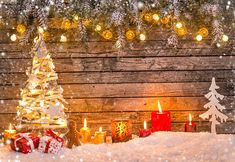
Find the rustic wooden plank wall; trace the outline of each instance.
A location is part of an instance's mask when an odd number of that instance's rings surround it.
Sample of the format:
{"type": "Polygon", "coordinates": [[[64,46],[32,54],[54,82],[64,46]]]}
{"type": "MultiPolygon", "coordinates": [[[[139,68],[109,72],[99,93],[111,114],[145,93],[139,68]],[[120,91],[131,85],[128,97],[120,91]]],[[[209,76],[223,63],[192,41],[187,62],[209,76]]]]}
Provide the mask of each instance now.
{"type": "MultiPolygon", "coordinates": [[[[209,131],[209,125],[207,121],[203,121],[197,116],[204,111],[203,105],[209,101],[203,97],[208,91],[212,77],[216,78],[217,83],[220,87],[219,92],[227,97],[221,102],[228,108],[225,112],[229,117],[228,123],[219,128],[220,132],[225,133],[235,133],[234,129],[225,129],[233,126],[235,112],[234,93],[234,85],[232,82],[235,78],[234,72],[235,62],[235,43],[232,37],[229,45],[222,49],[216,48],[210,45],[210,40],[205,40],[200,43],[190,39],[181,40],[178,48],[174,49],[166,47],[166,38],[170,33],[155,29],[146,42],[138,42],[128,43],[126,47],[120,52],[113,48],[114,42],[105,41],[97,37],[88,42],[86,47],[76,42],[58,43],[58,38],[54,37],[46,43],[52,55],[59,77],[58,81],[64,89],[64,96],[68,102],[68,109],[67,113],[71,116],[76,117],[80,127],[84,117],[88,118],[88,124],[93,130],[98,129],[99,126],[103,126],[105,130],[109,131],[111,120],[117,118],[128,118],[133,121],[135,134],[142,125],[143,120],[150,120],[150,112],[157,109],[157,99],[160,99],[163,109],[172,111],[172,121],[173,131],[183,131],[183,125],[187,121],[189,113],[192,113],[194,121],[198,122],[198,131],[209,131]]],[[[29,53],[30,45],[22,46],[17,43],[11,43],[6,35],[6,30],[0,31],[1,40],[0,45],[0,118],[0,130],[3,130],[15,117],[17,101],[20,97],[20,90],[27,78],[24,71],[31,65],[31,57],[29,53]]]]}

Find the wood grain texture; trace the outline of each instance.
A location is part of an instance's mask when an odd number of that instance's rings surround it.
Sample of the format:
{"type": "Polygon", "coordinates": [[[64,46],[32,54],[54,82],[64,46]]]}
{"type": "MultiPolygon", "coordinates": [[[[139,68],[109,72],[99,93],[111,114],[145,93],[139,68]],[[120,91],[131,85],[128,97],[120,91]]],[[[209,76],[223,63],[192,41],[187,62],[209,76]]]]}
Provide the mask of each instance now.
{"type": "MultiPolygon", "coordinates": [[[[216,82],[222,82],[226,80],[234,80],[235,78],[234,72],[231,70],[210,70],[206,71],[202,70],[200,71],[150,71],[128,72],[86,72],[64,73],[58,73],[59,78],[58,81],[59,84],[81,84],[104,83],[108,84],[113,83],[168,83],[201,82],[211,82],[211,78],[216,76],[216,82]]],[[[0,85],[22,85],[27,79],[26,73],[2,73],[0,76],[0,85]]]]}
{"type": "MultiPolygon", "coordinates": [[[[58,49],[53,49],[49,48],[48,50],[49,50],[53,58],[77,58],[98,57],[149,57],[154,57],[159,56],[157,57],[165,56],[169,57],[180,56],[184,57],[187,56],[234,56],[235,54],[235,50],[232,48],[225,48],[219,49],[221,48],[209,49],[162,49],[158,50],[150,49],[154,47],[148,47],[150,48],[137,49],[137,50],[133,48],[124,50],[123,49],[120,53],[116,50],[104,52],[96,52],[95,50],[89,51],[89,49],[84,49],[84,51],[81,51],[81,49],[75,50],[71,52],[67,51],[62,52],[58,49]]],[[[30,49],[24,49],[24,51],[15,51],[10,48],[6,48],[3,50],[0,49],[0,51],[5,53],[4,57],[0,55],[0,58],[32,58],[32,57],[29,53],[30,49]]]]}
{"type": "MultiPolygon", "coordinates": [[[[235,57],[230,56],[216,57],[211,57],[159,57],[137,58],[90,58],[82,59],[78,58],[64,59],[54,59],[55,64],[57,72],[69,72],[92,71],[102,71],[100,72],[109,71],[143,71],[156,70],[160,71],[169,70],[203,70],[208,69],[206,70],[227,69],[231,69],[235,68],[235,57]]],[[[31,59],[11,59],[9,60],[5,59],[0,59],[0,72],[25,72],[27,68],[31,63],[31,59]]]]}
{"type": "MultiPolygon", "coordinates": [[[[110,134],[111,120],[118,118],[127,118],[133,120],[133,132],[138,135],[138,130],[143,126],[143,120],[148,120],[148,126],[151,126],[150,117],[151,111],[157,110],[157,99],[160,99],[163,110],[170,110],[172,114],[172,131],[184,131],[184,124],[188,119],[188,114],[193,113],[193,120],[197,122],[198,126],[198,131],[210,131],[210,125],[208,121],[203,121],[198,116],[206,110],[202,107],[209,101],[203,96],[210,91],[209,89],[212,76],[216,78],[216,83],[220,86],[219,93],[227,96],[220,102],[227,108],[224,112],[229,118],[227,123],[217,127],[218,133],[235,133],[233,128],[235,119],[234,85],[235,51],[235,42],[233,36],[225,48],[216,48],[210,44],[210,38],[199,43],[194,40],[187,38],[180,40],[178,48],[174,49],[167,47],[167,38],[169,31],[164,32],[160,29],[155,29],[155,33],[148,36],[148,40],[144,42],[135,41],[130,43],[128,42],[122,51],[113,48],[115,41],[106,41],[95,36],[85,46],[77,42],[58,43],[59,37],[55,36],[47,40],[47,46],[53,58],[59,77],[58,83],[63,86],[64,92],[63,94],[68,102],[66,113],[70,116],[76,118],[80,129],[84,117],[88,118],[88,126],[92,128],[92,133],[101,126],[110,134]]],[[[31,64],[30,45],[21,46],[17,43],[9,43],[9,37],[6,37],[6,31],[13,32],[9,29],[0,30],[0,131],[7,127],[10,122],[16,122],[14,119],[18,102],[20,91],[27,79],[25,71],[31,64]]],[[[51,29],[51,34],[56,33],[61,30],[51,29]]]]}
{"type": "MultiPolygon", "coordinates": [[[[94,112],[98,113],[107,112],[121,112],[142,111],[152,111],[157,110],[157,101],[159,98],[161,105],[164,110],[175,111],[194,111],[198,110],[202,111],[205,110],[202,106],[208,102],[207,98],[201,97],[146,97],[144,98],[106,98],[84,99],[65,99],[69,103],[64,106],[68,109],[66,112],[74,112],[74,113],[78,112],[85,113],[94,112]]],[[[0,113],[16,113],[16,108],[18,105],[18,100],[2,100],[0,106],[0,113]]],[[[225,109],[231,110],[235,109],[234,96],[230,97],[225,97],[221,103],[227,108],[225,109]]]]}
{"type": "MultiPolygon", "coordinates": [[[[208,92],[208,88],[210,85],[210,83],[200,82],[198,83],[139,83],[131,84],[127,83],[119,84],[80,84],[62,85],[64,92],[63,94],[65,98],[89,98],[118,97],[174,97],[172,96],[179,97],[187,96],[190,97],[195,97],[202,96],[208,92]]],[[[20,90],[21,86],[0,86],[1,95],[0,99],[15,99],[19,98],[20,90]]],[[[219,92],[227,96],[234,96],[233,83],[218,83],[219,87],[224,87],[219,92]]]]}

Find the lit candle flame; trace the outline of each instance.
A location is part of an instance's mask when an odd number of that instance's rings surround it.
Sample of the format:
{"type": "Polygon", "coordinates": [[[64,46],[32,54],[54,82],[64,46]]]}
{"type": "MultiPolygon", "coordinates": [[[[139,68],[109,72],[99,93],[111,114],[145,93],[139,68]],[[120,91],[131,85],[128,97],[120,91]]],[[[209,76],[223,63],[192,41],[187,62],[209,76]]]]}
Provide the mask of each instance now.
{"type": "Polygon", "coordinates": [[[87,121],[85,117],[84,122],[84,128],[87,128],[87,121]]]}
{"type": "Polygon", "coordinates": [[[99,132],[102,132],[102,127],[99,127],[99,132]]]}
{"type": "Polygon", "coordinates": [[[158,102],[158,107],[159,113],[162,113],[162,110],[159,99],[158,102]]]}
{"type": "Polygon", "coordinates": [[[9,127],[9,131],[13,130],[12,129],[12,124],[10,122],[9,127]]]}
{"type": "Polygon", "coordinates": [[[189,117],[189,125],[192,125],[192,116],[190,112],[189,117]]]}
{"type": "Polygon", "coordinates": [[[145,120],[144,123],[144,129],[147,129],[147,124],[145,120]]]}

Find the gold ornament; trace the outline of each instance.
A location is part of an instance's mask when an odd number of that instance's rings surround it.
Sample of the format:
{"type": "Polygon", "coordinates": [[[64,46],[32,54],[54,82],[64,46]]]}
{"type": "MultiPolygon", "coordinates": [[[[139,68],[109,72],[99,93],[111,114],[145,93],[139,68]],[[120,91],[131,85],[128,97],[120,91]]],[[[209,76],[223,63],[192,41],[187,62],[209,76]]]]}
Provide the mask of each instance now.
{"type": "Polygon", "coordinates": [[[129,40],[131,40],[135,38],[135,32],[132,30],[128,30],[125,35],[127,36],[125,37],[129,40]]]}
{"type": "Polygon", "coordinates": [[[26,31],[26,27],[22,24],[18,24],[16,29],[18,33],[22,34],[26,31]]]}
{"type": "Polygon", "coordinates": [[[179,36],[183,36],[186,35],[187,31],[188,30],[184,27],[182,28],[180,28],[176,30],[176,31],[179,36]]]}
{"type": "Polygon", "coordinates": [[[102,33],[103,38],[108,39],[108,40],[112,39],[113,35],[111,31],[109,30],[104,30],[102,33]]]}
{"type": "Polygon", "coordinates": [[[161,19],[161,23],[165,25],[169,23],[170,21],[170,16],[168,16],[170,15],[166,16],[161,19]]]}
{"type": "Polygon", "coordinates": [[[151,13],[146,13],[144,16],[144,20],[148,22],[151,22],[153,18],[151,13]]]}
{"type": "Polygon", "coordinates": [[[202,28],[200,28],[198,34],[199,34],[203,37],[207,37],[209,32],[208,33],[208,29],[204,27],[202,28]]]}
{"type": "Polygon", "coordinates": [[[62,24],[62,29],[63,27],[66,31],[67,30],[71,28],[71,24],[70,20],[67,19],[63,21],[62,24]]]}

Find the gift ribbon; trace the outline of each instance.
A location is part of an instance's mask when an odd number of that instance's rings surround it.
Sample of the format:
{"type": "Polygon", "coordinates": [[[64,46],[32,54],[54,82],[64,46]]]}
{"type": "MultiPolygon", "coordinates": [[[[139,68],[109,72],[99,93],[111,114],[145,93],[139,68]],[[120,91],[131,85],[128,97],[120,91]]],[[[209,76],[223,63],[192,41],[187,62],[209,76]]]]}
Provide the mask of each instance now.
{"type": "MultiPolygon", "coordinates": [[[[55,139],[60,142],[62,142],[62,148],[63,146],[63,138],[60,137],[56,134],[50,129],[48,131],[47,129],[46,135],[53,138],[54,139],[55,139]]],[[[46,145],[45,152],[46,153],[48,153],[49,147],[52,140],[53,139],[49,139],[46,145]]]]}
{"type": "Polygon", "coordinates": [[[19,148],[17,146],[17,141],[19,141],[21,139],[25,138],[28,142],[32,151],[34,149],[34,145],[33,141],[30,137],[30,135],[29,137],[30,133],[19,133],[18,136],[21,136],[15,140],[14,139],[14,144],[15,148],[19,148]]]}
{"type": "Polygon", "coordinates": [[[46,145],[45,152],[46,153],[48,153],[49,147],[52,140],[53,139],[49,139],[46,145]]]}
{"type": "Polygon", "coordinates": [[[51,137],[55,139],[60,142],[63,142],[63,138],[60,137],[56,134],[50,129],[48,131],[47,129],[46,135],[51,137]]]}

